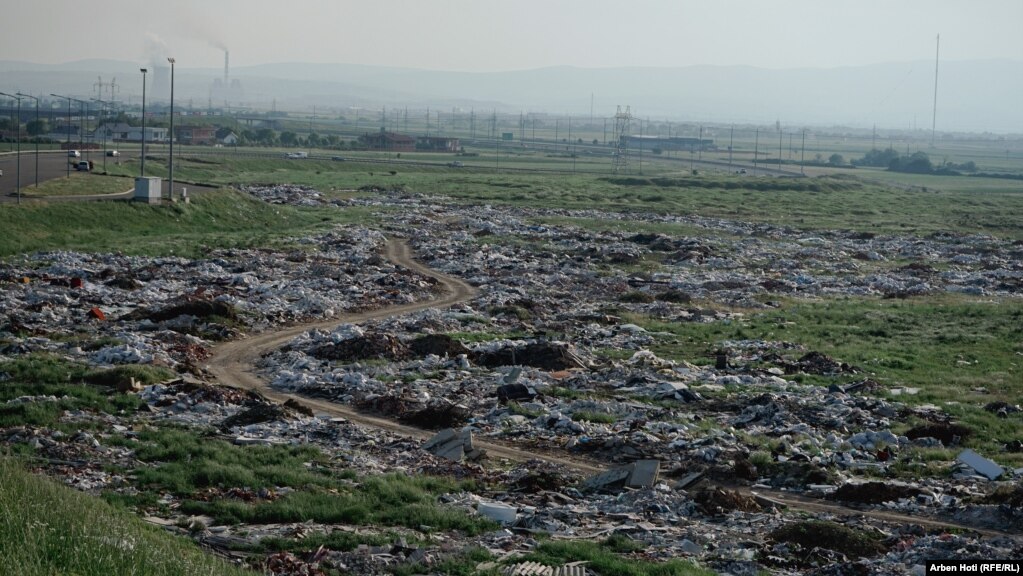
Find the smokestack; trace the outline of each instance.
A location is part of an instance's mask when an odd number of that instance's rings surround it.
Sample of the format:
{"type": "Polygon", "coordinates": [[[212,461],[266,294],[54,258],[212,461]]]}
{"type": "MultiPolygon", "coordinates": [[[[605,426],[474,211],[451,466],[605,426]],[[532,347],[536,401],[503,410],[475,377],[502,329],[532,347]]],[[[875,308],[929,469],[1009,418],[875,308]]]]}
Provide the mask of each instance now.
{"type": "Polygon", "coordinates": [[[229,72],[229,52],[225,49],[224,60],[224,87],[228,86],[229,72]]]}

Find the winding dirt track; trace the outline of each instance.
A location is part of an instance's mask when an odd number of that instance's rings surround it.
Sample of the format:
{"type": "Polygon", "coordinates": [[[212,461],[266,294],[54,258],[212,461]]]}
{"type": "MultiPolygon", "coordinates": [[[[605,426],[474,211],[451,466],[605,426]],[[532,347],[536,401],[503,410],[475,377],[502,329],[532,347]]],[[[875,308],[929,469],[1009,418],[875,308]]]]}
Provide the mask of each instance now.
{"type": "MultiPolygon", "coordinates": [[[[467,301],[476,295],[476,290],[461,280],[435,271],[412,259],[408,243],[398,239],[389,239],[386,244],[385,257],[392,262],[438,281],[444,290],[444,295],[437,299],[389,307],[367,312],[346,315],[336,319],[292,326],[221,344],[214,349],[207,368],[220,384],[238,388],[256,391],[268,399],[282,403],[290,399],[308,407],[316,412],[344,418],[358,424],[423,439],[431,437],[434,432],[404,425],[388,419],[365,414],[343,405],[274,390],[255,372],[254,365],[262,354],[278,348],[300,334],[313,329],[330,329],[343,323],[353,323],[405,314],[429,308],[443,308],[467,301]]],[[[600,472],[601,468],[579,460],[541,455],[535,452],[474,439],[474,444],[486,450],[490,456],[517,461],[540,457],[558,462],[585,473],[600,472]]]]}
{"type": "MultiPolygon", "coordinates": [[[[357,424],[422,439],[430,438],[435,432],[401,424],[385,418],[365,414],[343,405],[274,390],[256,373],[254,366],[260,356],[281,346],[303,332],[314,329],[330,329],[343,323],[353,323],[405,314],[429,308],[443,308],[467,301],[476,295],[476,290],[462,280],[438,272],[412,259],[409,245],[401,239],[388,239],[384,256],[392,262],[438,281],[444,290],[444,295],[436,299],[389,307],[367,312],[346,315],[335,319],[292,326],[221,344],[214,349],[207,368],[220,384],[237,388],[256,391],[268,399],[280,403],[293,400],[317,412],[344,418],[357,424]]],[[[758,490],[756,492],[792,509],[815,513],[823,512],[839,515],[859,515],[889,522],[916,524],[933,529],[971,530],[990,536],[1020,536],[1016,533],[955,523],[923,516],[878,510],[858,510],[836,503],[775,490],[758,490]]],[[[587,461],[565,455],[521,448],[475,439],[473,444],[486,450],[490,456],[520,462],[537,459],[558,463],[586,474],[602,472],[605,468],[587,461]]],[[[751,490],[744,486],[730,486],[749,495],[751,490]]]]}

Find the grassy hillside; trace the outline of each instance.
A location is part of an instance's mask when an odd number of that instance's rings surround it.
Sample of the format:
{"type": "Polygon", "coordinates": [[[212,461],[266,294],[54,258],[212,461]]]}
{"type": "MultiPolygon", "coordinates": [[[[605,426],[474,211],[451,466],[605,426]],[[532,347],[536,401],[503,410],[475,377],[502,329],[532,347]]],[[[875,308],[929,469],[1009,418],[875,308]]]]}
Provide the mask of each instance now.
{"type": "Polygon", "coordinates": [[[138,576],[189,575],[235,575],[252,574],[204,552],[188,540],[171,535],[159,528],[147,524],[132,514],[116,508],[100,499],[89,496],[27,472],[9,457],[0,457],[0,518],[0,565],[7,576],[50,576],[56,574],[130,574],[138,576]]]}
{"type": "Polygon", "coordinates": [[[363,209],[312,209],[270,205],[238,192],[225,190],[198,195],[190,204],[179,203],[167,206],[152,206],[136,202],[30,203],[4,206],[0,211],[0,257],[41,250],[66,249],[133,254],[198,256],[209,247],[246,247],[266,245],[297,235],[313,233],[339,223],[368,221],[371,212],[363,209]]]}

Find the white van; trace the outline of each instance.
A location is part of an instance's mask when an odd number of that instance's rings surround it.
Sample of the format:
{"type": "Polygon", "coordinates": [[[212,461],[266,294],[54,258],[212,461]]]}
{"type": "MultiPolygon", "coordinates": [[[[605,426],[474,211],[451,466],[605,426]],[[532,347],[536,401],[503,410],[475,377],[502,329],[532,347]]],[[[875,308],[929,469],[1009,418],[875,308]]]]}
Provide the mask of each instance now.
{"type": "Polygon", "coordinates": [[[81,157],[81,153],[77,150],[69,150],[68,153],[68,157],[78,158],[81,157]]]}

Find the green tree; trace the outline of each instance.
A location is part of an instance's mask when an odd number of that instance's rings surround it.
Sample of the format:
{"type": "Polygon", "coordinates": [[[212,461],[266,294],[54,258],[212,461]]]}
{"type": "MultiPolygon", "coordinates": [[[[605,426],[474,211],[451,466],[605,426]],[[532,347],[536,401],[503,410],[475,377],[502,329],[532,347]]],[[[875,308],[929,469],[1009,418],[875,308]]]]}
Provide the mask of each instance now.
{"type": "Polygon", "coordinates": [[[279,137],[280,143],[284,146],[292,146],[296,144],[298,137],[296,133],[291,131],[282,131],[279,137]]]}
{"type": "Polygon", "coordinates": [[[48,121],[44,119],[37,120],[33,120],[27,123],[26,128],[27,133],[31,136],[37,136],[49,133],[50,130],[48,121]]]}
{"type": "Polygon", "coordinates": [[[275,131],[269,128],[261,128],[256,131],[255,137],[256,135],[255,141],[263,145],[272,145],[276,142],[277,138],[275,131]]]}
{"type": "Polygon", "coordinates": [[[835,153],[828,157],[828,163],[833,166],[839,166],[844,164],[844,158],[841,154],[835,153]]]}

